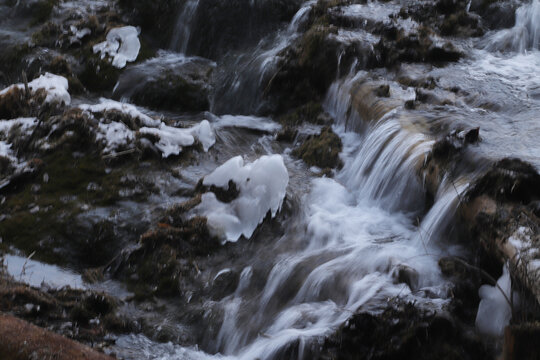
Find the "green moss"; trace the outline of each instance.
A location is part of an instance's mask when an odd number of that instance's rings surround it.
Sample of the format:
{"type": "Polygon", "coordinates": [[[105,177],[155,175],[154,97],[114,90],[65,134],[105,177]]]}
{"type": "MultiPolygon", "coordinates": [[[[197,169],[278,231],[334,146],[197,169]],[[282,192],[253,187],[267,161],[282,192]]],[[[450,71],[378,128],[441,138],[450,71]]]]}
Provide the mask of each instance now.
{"type": "Polygon", "coordinates": [[[339,155],[342,149],[342,143],[340,138],[334,133],[330,127],[324,127],[319,135],[309,137],[301,146],[293,151],[293,155],[300,157],[307,164],[311,166],[316,166],[322,169],[331,168],[336,168],[342,165],[339,155]]]}
{"type": "MultiPolygon", "coordinates": [[[[112,254],[115,242],[114,224],[108,221],[104,221],[93,224],[82,223],[77,218],[83,211],[80,205],[84,204],[96,207],[112,205],[122,198],[118,192],[126,186],[123,176],[132,166],[128,165],[115,169],[109,174],[105,171],[106,165],[98,154],[88,154],[76,159],[67,148],[44,156],[42,166],[34,177],[21,184],[7,196],[3,208],[3,213],[9,214],[0,227],[0,235],[4,249],[12,245],[28,253],[37,251],[36,257],[43,260],[60,264],[80,261],[87,265],[98,266],[112,254]],[[97,185],[97,190],[88,189],[90,182],[97,185]],[[46,173],[48,181],[42,182],[46,173]],[[71,254],[73,258],[66,257],[66,254],[71,254]]],[[[143,199],[145,195],[135,196],[134,200],[143,199]]]]}
{"type": "Polygon", "coordinates": [[[305,122],[322,125],[320,119],[320,115],[324,113],[324,110],[321,103],[312,101],[291,111],[284,115],[279,118],[279,122],[283,125],[288,126],[296,126],[301,124],[305,122]]]}

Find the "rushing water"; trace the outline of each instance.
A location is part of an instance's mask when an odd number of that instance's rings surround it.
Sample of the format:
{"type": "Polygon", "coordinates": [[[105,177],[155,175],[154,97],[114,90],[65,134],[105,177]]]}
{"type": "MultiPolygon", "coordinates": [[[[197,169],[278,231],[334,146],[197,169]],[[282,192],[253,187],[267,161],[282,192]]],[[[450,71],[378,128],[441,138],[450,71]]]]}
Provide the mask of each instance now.
{"type": "Polygon", "coordinates": [[[199,4],[199,0],[187,0],[185,4],[178,17],[173,33],[171,40],[171,48],[176,51],[185,54],[187,51],[190,39],[191,31],[191,25],[196,11],[199,4]]]}

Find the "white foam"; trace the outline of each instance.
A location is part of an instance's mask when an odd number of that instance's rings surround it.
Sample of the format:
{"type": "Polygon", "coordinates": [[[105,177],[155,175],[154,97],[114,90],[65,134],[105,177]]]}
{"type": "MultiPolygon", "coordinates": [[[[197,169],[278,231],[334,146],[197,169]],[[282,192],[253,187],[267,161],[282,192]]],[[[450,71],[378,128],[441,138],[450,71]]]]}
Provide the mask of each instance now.
{"type": "Polygon", "coordinates": [[[112,64],[114,67],[121,68],[125,67],[127,62],[132,62],[137,59],[141,45],[138,38],[139,30],[132,26],[126,26],[124,27],[114,28],[107,33],[106,41],[98,44],[94,45],[93,50],[94,53],[101,53],[101,57],[102,59],[108,56],[113,57],[112,64]]]}

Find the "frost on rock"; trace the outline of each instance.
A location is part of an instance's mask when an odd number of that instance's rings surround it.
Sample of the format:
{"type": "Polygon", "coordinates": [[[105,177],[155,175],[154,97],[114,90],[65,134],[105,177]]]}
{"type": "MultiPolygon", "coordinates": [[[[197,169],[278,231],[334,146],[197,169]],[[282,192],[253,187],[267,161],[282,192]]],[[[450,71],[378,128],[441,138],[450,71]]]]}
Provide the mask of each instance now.
{"type": "Polygon", "coordinates": [[[78,105],[80,109],[98,116],[104,115],[108,112],[119,112],[131,118],[130,124],[125,124],[122,122],[99,119],[98,131],[96,139],[105,143],[104,153],[112,153],[126,146],[135,141],[137,131],[143,135],[152,135],[158,139],[155,145],[162,153],[165,158],[171,155],[178,155],[184,147],[191,146],[197,141],[201,144],[205,152],[216,143],[215,135],[210,123],[206,120],[190,128],[177,128],[167,125],[162,121],[151,117],[143,113],[134,105],[102,98],[98,104],[90,105],[78,105]]]}
{"type": "Polygon", "coordinates": [[[132,26],[126,26],[124,27],[114,28],[107,33],[106,41],[95,45],[93,48],[93,53],[101,53],[102,60],[107,55],[113,58],[112,63],[113,67],[121,68],[125,67],[127,62],[132,62],[137,59],[141,45],[138,37],[139,33],[138,29],[132,26]]]}
{"type": "Polygon", "coordinates": [[[203,185],[227,188],[230,180],[235,183],[239,191],[238,197],[229,203],[224,203],[218,200],[213,192],[203,193],[201,203],[193,209],[194,214],[206,216],[208,226],[212,234],[219,237],[224,241],[236,242],[242,235],[249,239],[258,225],[262,223],[268,212],[274,217],[280,209],[286,194],[286,190],[289,180],[289,176],[281,155],[262,156],[262,157],[250,164],[244,164],[244,159],[240,156],[232,158],[219,167],[213,172],[204,178],[203,185]]]}
{"type": "Polygon", "coordinates": [[[157,128],[144,127],[139,130],[140,134],[145,134],[157,136],[160,140],[154,145],[162,152],[162,156],[165,158],[171,155],[179,155],[183,148],[183,147],[192,146],[197,139],[201,144],[205,152],[215,143],[215,135],[208,121],[204,119],[202,122],[190,128],[177,128],[169,126],[163,123],[157,128]]]}
{"type": "MultiPolygon", "coordinates": [[[[67,88],[69,88],[67,78],[49,73],[46,73],[28,83],[28,88],[34,93],[40,89],[44,90],[46,94],[45,103],[62,103],[68,106],[71,102],[71,98],[67,88]]],[[[21,83],[12,85],[4,90],[0,91],[0,95],[3,95],[15,87],[22,89],[26,88],[24,84],[21,83]]]]}
{"type": "Polygon", "coordinates": [[[139,120],[140,124],[146,126],[152,127],[156,127],[161,124],[161,120],[156,120],[138,110],[137,107],[131,104],[114,101],[109,99],[101,98],[99,104],[91,105],[80,105],[78,106],[81,110],[86,111],[93,113],[102,113],[108,111],[118,111],[131,117],[132,118],[139,120]]]}
{"type": "MultiPolygon", "coordinates": [[[[508,301],[512,299],[511,292],[511,279],[508,267],[504,264],[502,276],[497,281],[497,286],[482,285],[479,290],[479,295],[481,299],[478,310],[476,320],[476,326],[479,332],[483,334],[496,337],[502,337],[505,328],[509,323],[512,316],[512,310],[508,301]]],[[[513,302],[516,303],[517,295],[513,294],[513,302]]]]}
{"type": "Polygon", "coordinates": [[[101,123],[98,125],[99,129],[98,133],[96,135],[96,140],[102,141],[106,144],[103,153],[114,153],[120,148],[124,147],[133,142],[135,138],[133,131],[124,124],[120,122],[112,122],[107,124],[101,123]]]}
{"type": "Polygon", "coordinates": [[[12,144],[8,143],[7,140],[10,131],[16,127],[21,131],[28,134],[32,128],[36,125],[38,120],[35,118],[16,118],[18,119],[6,120],[0,120],[0,157],[4,157],[8,159],[13,163],[17,163],[17,159],[12,149],[12,144]]]}

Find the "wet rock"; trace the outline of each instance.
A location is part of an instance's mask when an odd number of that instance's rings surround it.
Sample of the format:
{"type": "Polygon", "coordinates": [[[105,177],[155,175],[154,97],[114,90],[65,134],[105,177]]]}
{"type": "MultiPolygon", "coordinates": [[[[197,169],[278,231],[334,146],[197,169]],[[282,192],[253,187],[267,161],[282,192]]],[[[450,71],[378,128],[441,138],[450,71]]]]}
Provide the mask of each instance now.
{"type": "Polygon", "coordinates": [[[437,30],[443,36],[455,35],[464,37],[477,36],[482,36],[484,32],[480,16],[471,12],[467,11],[468,1],[460,0],[439,0],[434,3],[430,2],[418,2],[412,3],[402,8],[399,14],[400,17],[405,18],[410,17],[423,25],[437,30]]]}
{"type": "Polygon", "coordinates": [[[418,290],[419,280],[419,276],[418,272],[414,269],[406,265],[401,264],[395,267],[392,272],[392,276],[395,282],[399,283],[403,283],[407,284],[412,291],[418,290]]]}
{"type": "Polygon", "coordinates": [[[265,97],[271,100],[276,104],[276,112],[283,113],[288,110],[313,101],[321,100],[327,89],[336,76],[338,64],[337,59],[339,43],[327,35],[333,32],[337,32],[336,28],[320,26],[314,26],[294,45],[285,50],[282,54],[278,70],[269,81],[265,90],[265,97]]]}
{"type": "Polygon", "coordinates": [[[540,358],[540,351],[538,345],[538,340],[540,337],[540,323],[525,323],[527,324],[514,325],[507,328],[505,332],[505,340],[503,353],[505,360],[516,360],[520,359],[527,360],[531,360],[540,358]]]}
{"type": "Polygon", "coordinates": [[[380,315],[373,315],[365,313],[358,313],[348,320],[346,324],[325,340],[320,358],[349,359],[357,359],[365,357],[371,359],[402,359],[406,358],[425,359],[490,359],[492,355],[487,352],[481,342],[473,336],[469,335],[457,324],[440,315],[430,313],[417,309],[411,304],[406,304],[396,307],[392,307],[386,310],[380,315]]]}
{"type": "Polygon", "coordinates": [[[479,14],[482,18],[483,22],[488,28],[492,30],[506,28],[512,28],[515,24],[515,14],[516,10],[520,5],[520,1],[501,1],[479,0],[471,0],[470,10],[479,14]]]}
{"type": "Polygon", "coordinates": [[[324,127],[321,131],[319,135],[310,136],[301,146],[293,151],[293,155],[300,157],[305,163],[311,166],[316,166],[322,169],[329,168],[338,168],[342,166],[342,163],[339,157],[339,154],[342,150],[342,142],[338,135],[335,134],[330,127],[324,127]]]}
{"type": "Polygon", "coordinates": [[[391,67],[401,62],[419,62],[436,63],[438,64],[457,61],[462,57],[462,53],[450,43],[446,42],[441,45],[434,42],[430,35],[430,30],[426,28],[420,28],[417,33],[410,33],[406,34],[401,32],[395,40],[383,38],[374,46],[376,62],[371,65],[375,67],[391,67]]]}
{"type": "Polygon", "coordinates": [[[379,87],[375,89],[375,92],[376,96],[381,97],[389,97],[390,95],[390,86],[388,85],[380,85],[379,87]]]}
{"type": "Polygon", "coordinates": [[[278,120],[282,125],[292,127],[300,125],[305,122],[320,125],[331,125],[333,122],[333,120],[329,114],[325,112],[321,104],[317,102],[310,102],[292,110],[281,116],[278,120]]]}
{"type": "Polygon", "coordinates": [[[209,98],[212,88],[210,84],[210,77],[214,68],[214,64],[208,61],[200,60],[187,61],[169,54],[157,57],[139,65],[133,66],[125,71],[119,79],[113,93],[113,98],[129,98],[136,104],[146,106],[155,109],[163,109],[179,111],[204,111],[210,108],[209,98]]]}
{"type": "Polygon", "coordinates": [[[423,182],[429,196],[434,197],[437,191],[441,181],[445,174],[450,174],[454,172],[456,166],[462,167],[473,166],[468,162],[468,158],[464,157],[464,151],[469,145],[473,145],[480,140],[479,134],[480,128],[474,128],[465,130],[457,129],[452,131],[446,136],[435,143],[430,153],[421,165],[419,171],[423,182]]]}
{"type": "Polygon", "coordinates": [[[263,37],[279,27],[290,21],[303,2],[299,0],[271,0],[254,2],[247,0],[233,0],[225,2],[218,0],[200,0],[192,23],[190,39],[188,46],[188,53],[215,59],[227,52],[236,50],[255,44],[263,37]]]}
{"type": "Polygon", "coordinates": [[[185,0],[120,0],[119,4],[129,16],[134,24],[140,25],[143,29],[145,33],[150,32],[157,45],[163,47],[168,46],[174,27],[175,21],[181,7],[185,4],[185,0]]]}
{"type": "Polygon", "coordinates": [[[506,158],[496,163],[484,176],[480,178],[466,195],[471,199],[483,194],[490,196],[499,201],[506,201],[519,202],[525,204],[540,198],[540,175],[532,165],[519,159],[506,158]]]}
{"type": "Polygon", "coordinates": [[[233,293],[236,289],[238,285],[239,279],[239,274],[236,272],[229,269],[228,270],[224,270],[216,275],[212,282],[212,286],[211,295],[213,300],[219,300],[233,293]]]}
{"type": "Polygon", "coordinates": [[[521,283],[525,294],[530,294],[533,303],[540,301],[540,281],[536,264],[539,259],[537,250],[540,246],[540,219],[535,213],[535,203],[540,197],[540,176],[533,166],[518,159],[503,159],[494,164],[470,186],[459,206],[460,221],[467,230],[471,242],[484,251],[499,264],[509,262],[513,277],[521,283]]]}
{"type": "Polygon", "coordinates": [[[295,128],[290,126],[286,126],[282,128],[282,130],[276,135],[276,140],[282,142],[289,142],[289,143],[293,142],[298,134],[298,130],[295,128]]]}
{"type": "Polygon", "coordinates": [[[227,188],[222,187],[218,187],[214,185],[209,186],[204,186],[203,183],[204,178],[198,182],[196,187],[195,192],[201,194],[207,192],[213,192],[218,200],[225,203],[229,203],[235,199],[239,196],[240,192],[237,185],[233,180],[229,180],[228,185],[227,183],[227,188]]]}

